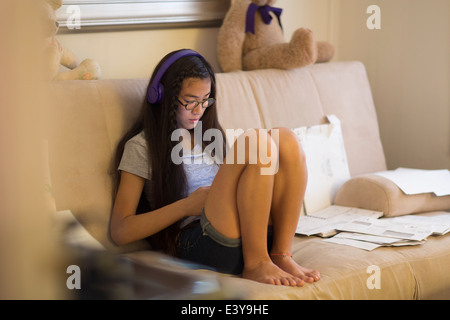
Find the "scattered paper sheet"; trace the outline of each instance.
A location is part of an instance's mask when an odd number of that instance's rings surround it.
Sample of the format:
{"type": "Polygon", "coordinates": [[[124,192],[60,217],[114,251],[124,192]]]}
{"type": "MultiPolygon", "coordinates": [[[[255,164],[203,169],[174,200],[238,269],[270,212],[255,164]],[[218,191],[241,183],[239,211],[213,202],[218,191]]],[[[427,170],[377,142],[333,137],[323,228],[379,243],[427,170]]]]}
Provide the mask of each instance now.
{"type": "Polygon", "coordinates": [[[406,240],[395,238],[377,236],[355,233],[342,232],[332,237],[323,241],[334,243],[351,246],[370,251],[382,246],[397,246],[416,245],[420,245],[425,241],[416,241],[406,240]]]}
{"type": "Polygon", "coordinates": [[[358,248],[369,251],[371,251],[377,248],[383,246],[379,244],[362,241],[355,240],[342,238],[338,238],[336,235],[335,237],[327,239],[324,239],[325,242],[333,243],[350,246],[358,248]]]}
{"type": "Polygon", "coordinates": [[[350,239],[361,241],[370,242],[382,245],[386,245],[391,244],[398,242],[403,241],[402,239],[387,237],[370,235],[357,233],[343,232],[341,232],[335,236],[335,238],[350,239]]]}
{"type": "Polygon", "coordinates": [[[337,228],[341,225],[356,219],[370,217],[375,219],[380,217],[384,214],[382,212],[362,209],[356,208],[333,205],[308,215],[300,217],[296,232],[297,234],[308,235],[318,235],[324,237],[328,237],[337,233],[337,228]]]}
{"type": "Polygon", "coordinates": [[[441,170],[424,170],[404,168],[399,168],[395,170],[378,172],[374,174],[387,178],[395,183],[404,193],[409,195],[427,193],[433,193],[437,196],[443,196],[450,195],[450,171],[445,169],[441,170]]]}
{"type": "Polygon", "coordinates": [[[370,251],[382,246],[404,246],[419,245],[425,242],[430,235],[443,235],[450,232],[450,212],[443,211],[432,216],[407,215],[398,217],[378,219],[384,214],[381,212],[348,207],[340,206],[331,206],[312,214],[300,217],[296,232],[297,234],[310,236],[314,235],[326,238],[331,236],[323,241],[344,245],[351,246],[370,251]]]}
{"type": "Polygon", "coordinates": [[[421,230],[423,232],[430,232],[434,235],[444,235],[450,231],[450,213],[446,212],[442,212],[441,214],[433,216],[426,216],[408,215],[391,218],[394,222],[406,224],[411,229],[421,230]]]}
{"type": "Polygon", "coordinates": [[[368,218],[364,219],[357,219],[345,224],[337,226],[340,231],[354,232],[372,235],[389,237],[409,240],[420,241],[425,239],[433,233],[433,232],[416,227],[409,224],[396,222],[390,219],[377,219],[368,218]]]}

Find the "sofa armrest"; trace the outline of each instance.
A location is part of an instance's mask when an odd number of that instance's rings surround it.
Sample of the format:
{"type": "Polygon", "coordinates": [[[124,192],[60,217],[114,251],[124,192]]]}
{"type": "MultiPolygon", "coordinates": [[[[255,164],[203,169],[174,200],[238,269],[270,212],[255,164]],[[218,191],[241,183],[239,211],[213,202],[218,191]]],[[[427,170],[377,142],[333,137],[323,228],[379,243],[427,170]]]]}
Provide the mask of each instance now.
{"type": "Polygon", "coordinates": [[[334,202],[335,205],[347,206],[380,211],[384,212],[384,217],[390,217],[423,212],[446,210],[450,210],[450,196],[442,196],[438,197],[431,193],[412,195],[407,195],[401,191],[397,185],[388,179],[377,175],[363,175],[351,179],[344,183],[336,195],[334,202]]]}

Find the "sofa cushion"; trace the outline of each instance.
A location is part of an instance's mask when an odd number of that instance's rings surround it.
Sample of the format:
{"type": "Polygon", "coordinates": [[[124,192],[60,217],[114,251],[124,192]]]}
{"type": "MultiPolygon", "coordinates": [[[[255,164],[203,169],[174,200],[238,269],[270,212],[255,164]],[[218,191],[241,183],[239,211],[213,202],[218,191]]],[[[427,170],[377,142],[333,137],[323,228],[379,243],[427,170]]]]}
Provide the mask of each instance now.
{"type": "MultiPolygon", "coordinates": [[[[319,282],[307,283],[302,287],[275,286],[224,274],[219,274],[213,271],[204,269],[198,270],[187,269],[175,261],[171,265],[171,269],[176,269],[185,276],[198,277],[205,276],[207,280],[217,276],[217,283],[228,293],[240,294],[243,299],[259,300],[278,299],[304,300],[309,299],[378,299],[382,300],[403,299],[448,299],[450,295],[448,284],[450,280],[450,274],[447,270],[450,260],[450,235],[438,237],[429,237],[425,243],[419,246],[395,247],[383,247],[369,252],[364,250],[344,245],[329,243],[318,237],[295,236],[292,243],[292,252],[294,260],[304,267],[318,270],[322,274],[319,282]]],[[[131,259],[151,266],[151,272],[155,264],[152,258],[153,253],[143,251],[126,255],[131,259]]],[[[155,275],[150,273],[146,276],[151,277],[155,275]]],[[[165,262],[171,261],[164,257],[165,262]]]]}
{"type": "Polygon", "coordinates": [[[216,74],[217,98],[217,102],[218,116],[221,124],[224,129],[241,129],[246,130],[252,128],[262,128],[263,124],[259,112],[256,99],[252,92],[252,86],[245,72],[234,72],[232,73],[216,74]]]}
{"type": "Polygon", "coordinates": [[[107,248],[112,250],[127,251],[145,247],[143,242],[119,248],[114,245],[109,236],[109,222],[112,205],[112,178],[111,174],[114,151],[118,141],[131,124],[132,118],[137,116],[142,99],[144,81],[136,80],[111,80],[107,81],[65,81],[53,83],[52,88],[53,100],[51,117],[53,124],[49,131],[48,153],[52,187],[55,199],[57,210],[71,210],[76,218],[86,229],[93,236],[107,248]]]}
{"type": "Polygon", "coordinates": [[[352,177],[363,174],[386,170],[386,163],[379,133],[378,122],[370,85],[364,65],[359,62],[339,62],[330,64],[316,64],[312,67],[307,69],[314,81],[317,92],[319,96],[324,114],[334,114],[340,119],[344,138],[350,171],[352,177]]]}
{"type": "Polygon", "coordinates": [[[298,300],[315,299],[374,299],[379,300],[406,299],[448,299],[450,295],[449,285],[450,279],[450,274],[447,270],[450,262],[450,235],[436,237],[429,237],[425,243],[419,246],[395,247],[383,247],[369,252],[364,250],[344,245],[329,243],[318,237],[295,236],[292,247],[293,256],[296,262],[305,267],[318,270],[321,274],[320,281],[298,288],[267,285],[248,280],[235,277],[227,277],[226,282],[242,287],[248,299],[294,299],[298,300]],[[371,267],[379,267],[379,287],[373,287],[377,283],[373,277],[375,273],[371,267]]]}
{"type": "Polygon", "coordinates": [[[442,196],[438,197],[431,193],[411,195],[405,195],[395,183],[388,179],[374,174],[369,174],[356,177],[349,180],[339,190],[335,198],[334,204],[338,205],[355,207],[379,211],[382,211],[386,217],[396,216],[415,213],[445,210],[450,210],[450,196],[442,196]]]}
{"type": "Polygon", "coordinates": [[[302,126],[310,126],[327,123],[326,115],[336,115],[341,121],[342,129],[351,176],[386,170],[386,165],[384,153],[379,133],[377,117],[370,87],[364,65],[358,61],[316,64],[303,68],[288,70],[265,69],[246,72],[241,71],[217,74],[219,118],[224,128],[265,128],[270,129],[278,127],[296,128],[302,126]]]}

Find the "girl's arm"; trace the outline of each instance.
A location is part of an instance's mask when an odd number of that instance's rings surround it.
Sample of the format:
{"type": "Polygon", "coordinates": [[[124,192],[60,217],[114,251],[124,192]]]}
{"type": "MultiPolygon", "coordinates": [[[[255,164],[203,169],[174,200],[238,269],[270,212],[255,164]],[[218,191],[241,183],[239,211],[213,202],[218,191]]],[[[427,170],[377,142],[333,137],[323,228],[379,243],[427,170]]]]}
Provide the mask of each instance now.
{"type": "Polygon", "coordinates": [[[124,245],[134,241],[141,240],[158,232],[169,226],[184,217],[194,215],[200,215],[209,188],[204,188],[198,190],[188,197],[156,210],[142,214],[136,215],[137,207],[144,187],[145,179],[122,170],[121,175],[121,179],[113,208],[110,227],[112,240],[118,245],[124,245]]]}

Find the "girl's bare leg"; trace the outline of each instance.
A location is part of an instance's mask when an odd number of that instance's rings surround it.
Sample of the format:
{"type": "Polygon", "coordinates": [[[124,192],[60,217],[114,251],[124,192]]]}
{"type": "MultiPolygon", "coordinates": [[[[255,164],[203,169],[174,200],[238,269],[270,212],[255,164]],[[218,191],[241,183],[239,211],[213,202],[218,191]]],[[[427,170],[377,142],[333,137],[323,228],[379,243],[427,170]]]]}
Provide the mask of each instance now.
{"type": "MultiPolygon", "coordinates": [[[[250,156],[254,156],[259,151],[246,146],[245,164],[238,163],[236,143],[233,162],[228,159],[221,167],[211,187],[205,206],[205,213],[209,221],[219,232],[228,237],[242,239],[244,266],[243,277],[260,282],[279,285],[296,286],[302,284],[302,280],[283,270],[271,261],[267,248],[267,232],[275,177],[271,175],[261,175],[261,169],[268,166],[258,161],[254,163],[250,161],[250,156]]],[[[271,152],[277,152],[276,147],[269,135],[259,134],[258,142],[262,139],[267,145],[271,152]]],[[[245,139],[242,135],[239,139],[245,139]]]]}
{"type": "Polygon", "coordinates": [[[320,280],[320,273],[315,270],[305,268],[299,265],[290,257],[292,240],[294,236],[297,225],[307,183],[307,170],[304,153],[296,137],[289,129],[279,128],[275,134],[275,142],[280,142],[277,144],[279,155],[279,169],[274,178],[274,184],[271,207],[271,217],[273,228],[273,242],[271,252],[272,261],[283,270],[307,282],[312,282],[320,280]]]}

